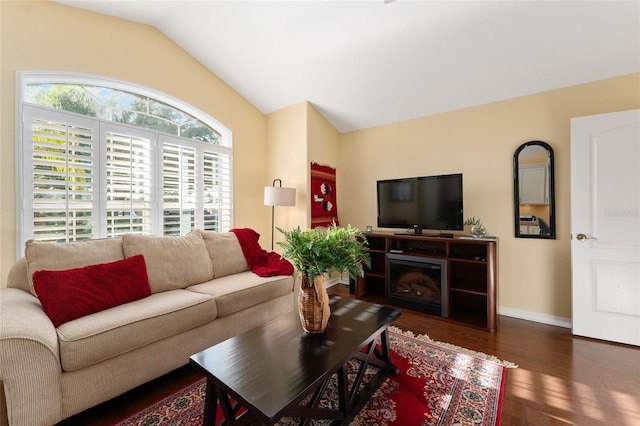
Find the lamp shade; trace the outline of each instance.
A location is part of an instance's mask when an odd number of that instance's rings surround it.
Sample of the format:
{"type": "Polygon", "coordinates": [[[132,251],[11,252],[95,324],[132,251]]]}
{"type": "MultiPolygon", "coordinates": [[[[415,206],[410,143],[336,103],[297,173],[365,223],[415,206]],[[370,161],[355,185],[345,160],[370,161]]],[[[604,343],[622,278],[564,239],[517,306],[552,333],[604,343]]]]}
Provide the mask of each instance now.
{"type": "Polygon", "coordinates": [[[269,206],[295,206],[295,199],[296,189],[294,188],[280,187],[273,186],[269,187],[264,187],[264,205],[269,206]]]}

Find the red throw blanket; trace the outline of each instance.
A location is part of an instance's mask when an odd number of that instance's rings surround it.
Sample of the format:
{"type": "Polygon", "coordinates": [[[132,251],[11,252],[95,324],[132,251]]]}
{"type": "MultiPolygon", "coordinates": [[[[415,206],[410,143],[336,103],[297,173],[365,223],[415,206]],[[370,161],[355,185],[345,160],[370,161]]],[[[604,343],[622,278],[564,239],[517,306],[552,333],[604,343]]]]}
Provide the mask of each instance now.
{"type": "Polygon", "coordinates": [[[259,235],[255,230],[248,228],[238,228],[229,230],[236,235],[244,255],[252,272],[262,277],[281,275],[292,275],[294,271],[293,265],[287,260],[283,258],[276,252],[268,252],[262,249],[258,242],[259,235]]]}

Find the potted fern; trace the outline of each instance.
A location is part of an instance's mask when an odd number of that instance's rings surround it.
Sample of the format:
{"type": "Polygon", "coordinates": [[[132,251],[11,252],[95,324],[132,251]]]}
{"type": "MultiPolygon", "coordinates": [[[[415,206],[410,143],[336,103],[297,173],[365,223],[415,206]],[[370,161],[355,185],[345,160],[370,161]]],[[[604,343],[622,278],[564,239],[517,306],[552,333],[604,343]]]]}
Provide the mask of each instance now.
{"type": "Polygon", "coordinates": [[[298,227],[290,231],[277,228],[284,236],[284,240],[276,243],[283,248],[283,257],[291,261],[297,269],[301,279],[298,307],[303,328],[308,333],[321,333],[325,330],[330,314],[328,297],[324,283],[324,274],[330,274],[335,270],[342,274],[346,272],[352,277],[364,275],[363,265],[370,266],[370,260],[367,241],[363,234],[356,228],[349,225],[345,228],[339,227],[334,223],[327,228],[302,229],[298,227]]]}

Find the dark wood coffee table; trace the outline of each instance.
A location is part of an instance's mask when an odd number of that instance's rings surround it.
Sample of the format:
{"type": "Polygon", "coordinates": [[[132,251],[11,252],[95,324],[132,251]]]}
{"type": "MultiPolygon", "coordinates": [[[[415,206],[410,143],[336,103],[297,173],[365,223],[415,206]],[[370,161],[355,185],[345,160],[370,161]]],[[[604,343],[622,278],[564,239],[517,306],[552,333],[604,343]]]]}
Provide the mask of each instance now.
{"type": "Polygon", "coordinates": [[[276,319],[240,335],[231,338],[190,357],[191,364],[205,374],[207,378],[204,424],[213,425],[216,421],[216,407],[219,400],[227,424],[273,424],[283,417],[301,417],[301,424],[310,419],[333,419],[332,424],[348,424],[376,390],[389,372],[399,374],[390,357],[387,328],[400,314],[399,310],[351,298],[335,296],[331,298],[331,315],[328,327],[324,334],[305,334],[297,312],[276,319]],[[337,409],[320,408],[316,406],[334,373],[337,377],[338,396],[337,409]],[[351,386],[347,378],[346,363],[352,359],[358,359],[360,367],[351,386]],[[364,380],[364,373],[368,366],[376,366],[377,372],[369,381],[364,380]],[[300,403],[310,396],[310,403],[306,407],[300,403]]]}

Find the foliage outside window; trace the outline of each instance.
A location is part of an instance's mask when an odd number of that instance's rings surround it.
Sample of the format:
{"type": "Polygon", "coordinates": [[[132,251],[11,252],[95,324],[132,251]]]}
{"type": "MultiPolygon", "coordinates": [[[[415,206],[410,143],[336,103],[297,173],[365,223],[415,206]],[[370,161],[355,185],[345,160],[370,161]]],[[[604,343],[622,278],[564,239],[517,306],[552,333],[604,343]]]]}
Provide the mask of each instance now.
{"type": "Polygon", "coordinates": [[[172,106],[145,96],[139,95],[121,90],[95,86],[76,84],[29,84],[27,88],[26,101],[30,103],[99,118],[105,120],[158,131],[169,134],[215,144],[220,144],[221,135],[213,129],[198,119],[172,106]]]}

